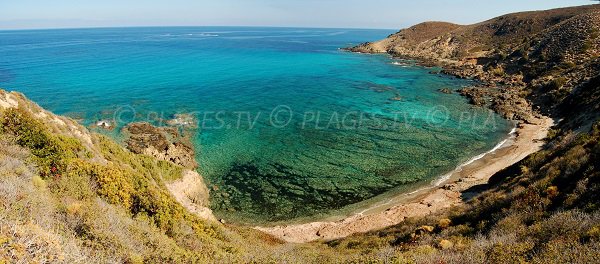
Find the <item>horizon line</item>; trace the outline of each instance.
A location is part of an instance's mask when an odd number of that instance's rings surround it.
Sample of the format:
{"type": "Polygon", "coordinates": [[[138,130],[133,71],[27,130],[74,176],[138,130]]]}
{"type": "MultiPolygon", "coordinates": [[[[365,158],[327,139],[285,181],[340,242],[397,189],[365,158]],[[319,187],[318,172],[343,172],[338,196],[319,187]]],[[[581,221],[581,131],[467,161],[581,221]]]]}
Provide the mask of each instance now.
{"type": "Polygon", "coordinates": [[[207,27],[224,28],[285,28],[308,29],[334,29],[357,30],[393,30],[397,31],[402,28],[371,28],[367,27],[363,28],[359,27],[322,27],[300,26],[264,26],[260,25],[252,26],[243,26],[235,25],[223,26],[219,26],[211,25],[213,26],[203,25],[172,25],[168,26],[152,25],[143,25],[135,26],[131,26],[97,26],[65,27],[51,27],[43,28],[45,27],[35,28],[22,28],[6,29],[0,28],[0,31],[31,31],[54,30],[71,30],[94,29],[114,29],[137,28],[191,28],[195,27],[199,28],[202,27],[209,28],[207,27]]]}

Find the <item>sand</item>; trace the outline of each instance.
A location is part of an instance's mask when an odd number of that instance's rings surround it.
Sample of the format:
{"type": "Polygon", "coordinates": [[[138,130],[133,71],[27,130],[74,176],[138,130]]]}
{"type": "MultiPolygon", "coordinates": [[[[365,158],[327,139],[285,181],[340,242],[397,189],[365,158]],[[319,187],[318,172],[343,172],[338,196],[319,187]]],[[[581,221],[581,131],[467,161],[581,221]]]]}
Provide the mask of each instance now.
{"type": "Polygon", "coordinates": [[[192,213],[203,219],[215,222],[217,221],[210,208],[208,208],[208,191],[202,177],[195,171],[189,170],[184,170],[182,178],[166,184],[167,188],[178,202],[192,213]]]}
{"type": "Polygon", "coordinates": [[[409,194],[405,194],[392,198],[389,202],[382,205],[375,205],[361,212],[338,221],[326,221],[268,227],[255,227],[255,229],[265,232],[285,241],[293,243],[304,243],[319,240],[331,240],[345,237],[354,234],[377,230],[402,223],[407,218],[424,216],[442,209],[460,205],[478,193],[468,189],[477,185],[486,184],[491,176],[503,169],[519,161],[542,148],[544,139],[553,123],[552,119],[544,117],[536,120],[535,124],[519,124],[513,138],[506,141],[502,147],[495,150],[453,172],[444,179],[418,191],[409,194]]]}

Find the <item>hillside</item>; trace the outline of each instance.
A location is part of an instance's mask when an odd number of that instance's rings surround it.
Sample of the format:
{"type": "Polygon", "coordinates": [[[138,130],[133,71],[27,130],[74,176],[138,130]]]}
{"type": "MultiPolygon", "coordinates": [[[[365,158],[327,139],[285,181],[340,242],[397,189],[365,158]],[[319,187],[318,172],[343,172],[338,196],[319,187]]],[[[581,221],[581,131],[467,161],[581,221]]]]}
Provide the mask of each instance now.
{"type": "MultiPolygon", "coordinates": [[[[399,31],[383,40],[371,43],[366,43],[350,49],[354,51],[369,52],[386,52],[398,56],[423,59],[462,60],[491,57],[499,52],[514,50],[518,48],[527,41],[534,41],[561,24],[572,19],[600,11],[600,6],[590,5],[591,6],[574,7],[544,11],[516,13],[502,16],[472,25],[460,25],[444,22],[425,22],[399,31]]],[[[580,27],[588,29],[596,28],[592,20],[580,27]]],[[[563,37],[582,35],[576,35],[564,34],[563,37]]],[[[568,43],[559,43],[563,45],[568,43]]]]}
{"type": "Polygon", "coordinates": [[[132,135],[128,144],[138,155],[103,135],[92,132],[68,118],[55,115],[43,109],[19,93],[0,90],[0,263],[278,263],[325,263],[344,262],[361,256],[357,250],[337,250],[320,243],[305,245],[288,244],[250,228],[223,224],[215,219],[205,205],[208,191],[201,177],[193,170],[198,164],[182,159],[188,156],[187,149],[167,140],[164,131],[171,131],[170,127],[157,128],[141,123],[130,125],[127,130],[132,135]],[[166,152],[162,153],[156,148],[164,144],[166,152]]]}
{"type": "MultiPolygon", "coordinates": [[[[489,183],[472,187],[471,195],[463,195],[464,204],[435,212],[431,215],[408,218],[398,225],[336,240],[297,244],[286,243],[250,228],[216,222],[205,207],[207,192],[201,178],[194,170],[197,166],[184,141],[171,142],[170,127],[157,128],[144,124],[132,124],[127,130],[131,137],[127,144],[132,151],[108,138],[90,131],[73,120],[50,113],[18,93],[0,90],[0,263],[595,263],[600,257],[600,64],[600,4],[546,11],[511,14],[472,25],[459,25],[441,22],[427,22],[402,30],[379,42],[363,44],[348,50],[359,52],[386,52],[392,55],[441,66],[444,72],[460,77],[479,79],[481,84],[459,91],[477,105],[489,107],[509,118],[525,122],[535,122],[535,116],[549,115],[558,121],[544,142],[544,149],[493,175],[489,183]]],[[[440,188],[454,189],[456,182],[440,188]]]]}
{"type": "Polygon", "coordinates": [[[477,104],[492,101],[490,107],[503,115],[507,118],[528,121],[535,110],[560,117],[561,113],[555,111],[568,94],[572,92],[575,88],[598,74],[598,66],[600,62],[600,4],[543,11],[509,14],[476,24],[460,26],[441,22],[427,22],[402,30],[381,41],[363,44],[347,49],[354,52],[385,53],[402,58],[415,59],[426,65],[438,65],[444,68],[443,72],[462,78],[470,78],[482,81],[485,87],[501,86],[500,89],[468,89],[461,92],[477,104]],[[523,97],[535,105],[519,102],[523,97]]]}
{"type": "Polygon", "coordinates": [[[443,72],[461,78],[472,78],[480,81],[479,85],[458,91],[476,105],[489,107],[508,118],[525,122],[536,122],[534,116],[548,115],[559,121],[548,137],[544,149],[493,176],[489,183],[475,188],[483,193],[468,201],[468,205],[424,218],[410,220],[400,225],[367,235],[361,235],[332,243],[344,247],[349,243],[354,247],[360,247],[366,243],[387,243],[401,249],[404,260],[426,263],[590,263],[600,256],[598,197],[600,182],[598,167],[600,123],[600,4],[544,11],[510,14],[472,25],[459,26],[437,22],[424,23],[398,32],[381,41],[362,44],[347,50],[358,52],[379,53],[384,52],[401,59],[413,59],[422,64],[440,66],[443,72]]]}

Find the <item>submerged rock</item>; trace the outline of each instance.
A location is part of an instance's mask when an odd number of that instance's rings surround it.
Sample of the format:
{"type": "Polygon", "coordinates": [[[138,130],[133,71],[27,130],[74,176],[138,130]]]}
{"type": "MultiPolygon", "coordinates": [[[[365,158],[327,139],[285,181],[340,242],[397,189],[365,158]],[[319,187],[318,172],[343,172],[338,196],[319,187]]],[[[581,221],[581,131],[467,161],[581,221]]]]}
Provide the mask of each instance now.
{"type": "Polygon", "coordinates": [[[114,129],[113,123],[109,120],[101,120],[97,122],[96,122],[95,126],[100,128],[110,130],[114,129]]]}
{"type": "Polygon", "coordinates": [[[148,123],[132,123],[124,128],[125,135],[128,135],[128,139],[126,140],[127,148],[131,151],[137,154],[143,154],[151,156],[161,160],[169,161],[187,168],[197,168],[198,164],[195,159],[195,153],[193,148],[187,144],[171,139],[177,136],[177,132],[171,128],[155,127],[148,123]]]}
{"type": "Polygon", "coordinates": [[[197,127],[197,122],[193,115],[189,114],[175,114],[174,118],[167,121],[167,124],[171,126],[180,126],[193,127],[197,127]]]}
{"type": "Polygon", "coordinates": [[[453,93],[451,89],[447,88],[442,88],[437,90],[440,92],[446,94],[451,94],[453,93]]]}

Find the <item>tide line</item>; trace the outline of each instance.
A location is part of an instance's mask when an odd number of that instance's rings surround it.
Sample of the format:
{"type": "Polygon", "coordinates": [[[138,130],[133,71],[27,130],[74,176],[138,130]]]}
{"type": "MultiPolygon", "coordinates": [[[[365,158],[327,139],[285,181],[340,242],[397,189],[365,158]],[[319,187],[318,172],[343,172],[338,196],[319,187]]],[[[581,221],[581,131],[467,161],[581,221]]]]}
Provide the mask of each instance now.
{"type": "Polygon", "coordinates": [[[508,137],[497,144],[492,149],[488,151],[478,155],[459,165],[452,171],[439,177],[431,182],[430,186],[423,187],[408,193],[402,194],[400,196],[396,196],[390,199],[385,202],[379,204],[365,209],[355,214],[359,216],[364,216],[364,213],[372,209],[388,205],[392,203],[400,197],[410,196],[420,192],[438,187],[449,179],[455,173],[462,171],[464,167],[469,165],[476,161],[481,159],[487,155],[491,154],[499,149],[504,147],[509,140],[514,139],[517,131],[517,127],[516,126],[508,133],[508,137]]]}

